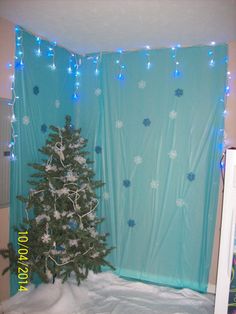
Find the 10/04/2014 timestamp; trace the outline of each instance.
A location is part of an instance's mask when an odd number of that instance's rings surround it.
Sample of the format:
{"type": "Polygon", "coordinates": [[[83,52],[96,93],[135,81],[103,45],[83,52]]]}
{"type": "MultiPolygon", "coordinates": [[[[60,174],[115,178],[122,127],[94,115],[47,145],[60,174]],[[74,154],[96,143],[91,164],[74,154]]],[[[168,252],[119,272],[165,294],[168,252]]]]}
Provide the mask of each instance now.
{"type": "Polygon", "coordinates": [[[29,269],[27,261],[28,261],[28,253],[29,247],[27,246],[28,240],[28,232],[27,230],[25,231],[19,231],[18,234],[18,247],[19,245],[18,252],[18,265],[17,269],[18,275],[18,282],[19,288],[18,286],[18,291],[28,291],[28,288],[26,287],[29,282],[28,281],[28,271],[29,269]]]}

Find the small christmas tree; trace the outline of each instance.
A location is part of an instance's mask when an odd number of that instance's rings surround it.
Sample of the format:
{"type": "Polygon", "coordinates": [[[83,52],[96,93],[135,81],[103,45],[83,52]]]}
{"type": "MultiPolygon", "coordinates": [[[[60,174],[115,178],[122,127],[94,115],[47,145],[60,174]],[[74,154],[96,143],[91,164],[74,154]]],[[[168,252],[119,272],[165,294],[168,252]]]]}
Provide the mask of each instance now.
{"type": "MultiPolygon", "coordinates": [[[[61,278],[64,282],[74,271],[78,284],[87,277],[89,269],[98,273],[102,265],[113,267],[105,258],[113,248],[106,248],[106,238],[108,234],[99,234],[95,228],[104,220],[96,217],[96,209],[99,203],[94,190],[100,187],[104,184],[93,179],[95,174],[90,167],[91,162],[87,156],[88,152],[84,151],[87,141],[80,134],[81,130],[73,130],[70,116],[66,116],[65,128],[49,127],[54,132],[50,134],[45,146],[38,150],[48,157],[41,163],[28,164],[38,171],[30,176],[34,178],[28,182],[33,187],[27,197],[21,196],[16,197],[26,204],[26,212],[33,210],[34,218],[27,218],[24,222],[28,231],[28,241],[27,246],[29,247],[27,264],[29,269],[29,277],[31,281],[33,273],[37,273],[44,282],[51,282],[54,277],[61,278]]],[[[10,244],[9,250],[2,250],[2,255],[10,259],[10,269],[16,273],[16,257],[10,244]]],[[[22,226],[21,231],[26,229],[22,226]]]]}

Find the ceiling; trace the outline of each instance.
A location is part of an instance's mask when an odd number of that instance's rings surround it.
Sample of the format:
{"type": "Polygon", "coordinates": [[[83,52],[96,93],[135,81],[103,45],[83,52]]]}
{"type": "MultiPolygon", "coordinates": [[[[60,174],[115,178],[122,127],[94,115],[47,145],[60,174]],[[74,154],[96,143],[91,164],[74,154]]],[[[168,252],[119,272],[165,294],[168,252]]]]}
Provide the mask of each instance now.
{"type": "Polygon", "coordinates": [[[170,47],[177,44],[185,46],[208,44],[213,41],[217,43],[225,43],[236,39],[236,0],[63,0],[0,0],[0,16],[9,20],[35,34],[51,41],[55,41],[60,45],[72,51],[84,54],[89,52],[108,51],[114,51],[118,49],[130,50],[141,49],[148,44],[151,48],[170,47]]]}

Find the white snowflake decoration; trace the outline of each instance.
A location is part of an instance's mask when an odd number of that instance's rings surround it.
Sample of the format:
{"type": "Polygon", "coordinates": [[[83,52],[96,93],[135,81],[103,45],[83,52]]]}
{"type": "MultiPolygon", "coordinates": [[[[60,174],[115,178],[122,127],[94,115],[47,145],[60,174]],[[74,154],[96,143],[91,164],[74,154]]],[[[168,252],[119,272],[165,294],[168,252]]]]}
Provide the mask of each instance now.
{"type": "Polygon", "coordinates": [[[177,199],[176,202],[177,207],[183,207],[185,203],[183,199],[177,199]]]}
{"type": "Polygon", "coordinates": [[[168,153],[169,157],[169,158],[174,159],[177,157],[177,153],[176,150],[172,150],[168,153]]]}
{"type": "Polygon", "coordinates": [[[70,239],[69,242],[69,246],[72,247],[73,246],[78,247],[78,241],[75,239],[70,239]]]}
{"type": "Polygon", "coordinates": [[[169,113],[169,118],[172,120],[176,119],[177,115],[177,112],[173,110],[169,113]]]}
{"type": "Polygon", "coordinates": [[[76,161],[80,164],[81,164],[81,165],[86,163],[86,159],[84,157],[80,156],[77,156],[73,159],[76,161]]]}
{"type": "Polygon", "coordinates": [[[68,256],[66,257],[62,257],[61,260],[62,263],[66,263],[70,261],[71,258],[68,256]]]}
{"type": "Polygon", "coordinates": [[[99,257],[99,253],[97,252],[92,255],[90,256],[93,258],[95,258],[99,257]]]}
{"type": "Polygon", "coordinates": [[[54,216],[56,220],[58,220],[62,217],[61,216],[60,212],[56,210],[55,212],[54,210],[53,216],[54,216]]]}
{"type": "Polygon", "coordinates": [[[50,217],[45,214],[42,214],[37,216],[36,217],[35,219],[37,224],[38,223],[42,220],[45,219],[48,221],[50,220],[50,217]]]}
{"type": "Polygon", "coordinates": [[[88,231],[89,231],[91,236],[94,238],[98,235],[98,234],[95,228],[90,227],[89,229],[88,227],[88,231]]]}
{"type": "Polygon", "coordinates": [[[74,182],[77,181],[78,177],[74,175],[72,171],[68,171],[67,175],[66,176],[66,180],[70,182],[74,182]]]}
{"type": "Polygon", "coordinates": [[[103,195],[104,200],[108,200],[110,197],[109,193],[108,192],[104,192],[103,195]]]}
{"type": "Polygon", "coordinates": [[[47,233],[45,233],[41,238],[43,243],[49,243],[51,240],[51,238],[49,234],[47,233]]]}
{"type": "Polygon", "coordinates": [[[92,212],[87,215],[87,216],[89,220],[94,220],[96,216],[94,212],[92,212]]]}
{"type": "Polygon", "coordinates": [[[54,105],[57,109],[60,107],[60,101],[57,99],[56,98],[54,105]]]}
{"type": "Polygon", "coordinates": [[[141,156],[135,156],[134,158],[134,162],[136,165],[141,164],[143,160],[141,156]]]}
{"type": "Polygon", "coordinates": [[[121,128],[123,127],[123,122],[121,120],[117,120],[116,123],[116,128],[120,129],[121,128]]]}
{"type": "Polygon", "coordinates": [[[101,95],[102,92],[100,88],[98,88],[95,90],[95,94],[97,97],[101,95]]]}
{"type": "Polygon", "coordinates": [[[25,116],[22,118],[22,122],[24,125],[28,125],[30,122],[29,116],[25,116]]]}
{"type": "Polygon", "coordinates": [[[53,166],[49,164],[47,166],[46,164],[45,170],[48,171],[57,171],[57,168],[54,164],[53,166]]]}
{"type": "Polygon", "coordinates": [[[63,195],[63,194],[67,195],[69,193],[69,189],[67,188],[61,188],[63,189],[56,190],[56,194],[59,196],[63,195]]]}
{"type": "Polygon", "coordinates": [[[144,80],[140,80],[138,83],[138,88],[140,89],[144,89],[146,86],[146,82],[144,80]]]}
{"type": "Polygon", "coordinates": [[[159,186],[159,181],[157,180],[152,180],[150,183],[151,190],[152,189],[157,189],[159,186]]]}

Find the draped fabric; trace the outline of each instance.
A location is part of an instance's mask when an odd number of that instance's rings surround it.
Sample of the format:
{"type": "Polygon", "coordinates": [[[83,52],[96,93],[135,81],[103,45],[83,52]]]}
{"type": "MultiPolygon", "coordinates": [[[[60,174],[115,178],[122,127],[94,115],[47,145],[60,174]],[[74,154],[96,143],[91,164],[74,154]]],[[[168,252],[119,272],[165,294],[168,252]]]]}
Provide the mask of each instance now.
{"type": "MultiPolygon", "coordinates": [[[[56,125],[60,126],[64,125],[64,118],[66,114],[73,114],[74,106],[72,99],[74,85],[74,78],[68,75],[66,70],[70,53],[60,47],[55,47],[55,58],[56,68],[54,71],[49,68],[50,61],[47,55],[48,47],[51,44],[42,40],[41,47],[43,53],[41,57],[37,57],[35,53],[36,44],[35,37],[23,31],[22,34],[24,46],[24,69],[16,67],[15,74],[15,94],[20,98],[16,100],[15,109],[16,122],[14,124],[15,132],[18,136],[16,142],[15,149],[16,161],[11,163],[10,208],[10,223],[11,227],[18,225],[26,218],[23,205],[20,201],[16,200],[16,195],[26,195],[30,187],[27,183],[29,176],[33,171],[27,164],[40,161],[44,157],[37,151],[44,144],[48,134],[50,125],[56,125]]],[[[18,288],[18,281],[16,275],[11,275],[11,294],[14,294],[18,288]]],[[[10,239],[17,249],[17,233],[11,228],[10,235],[10,239]]]]}
{"type": "Polygon", "coordinates": [[[103,54],[100,64],[100,72],[98,77],[87,73],[94,73],[94,65],[89,58],[83,63],[83,73],[81,101],[78,110],[79,124],[93,147],[97,175],[106,183],[101,195],[100,214],[106,218],[102,230],[110,232],[109,242],[115,247],[109,259],[116,267],[117,274],[126,277],[178,287],[186,287],[205,292],[207,287],[211,256],[217,206],[219,179],[219,162],[222,146],[223,121],[227,47],[223,45],[214,47],[202,47],[182,48],[178,50],[178,75],[173,61],[171,49],[150,50],[147,61],[145,51],[118,53],[103,54]],[[214,64],[210,59],[214,53],[214,64]],[[123,66],[121,73],[118,64],[123,66]]]}
{"type": "MultiPolygon", "coordinates": [[[[226,79],[226,67],[227,47],[223,45],[207,47],[178,48],[178,59],[173,58],[173,50],[167,49],[145,51],[118,53],[106,53],[99,55],[99,63],[96,54],[82,58],[80,84],[80,102],[76,106],[72,99],[76,78],[67,73],[68,61],[71,54],[64,49],[55,46],[55,58],[56,70],[51,70],[48,65],[52,61],[46,54],[49,43],[42,40],[41,47],[43,53],[41,57],[35,56],[35,37],[23,31],[24,55],[24,69],[16,69],[15,78],[15,89],[18,96],[15,106],[16,123],[15,130],[18,135],[15,148],[16,161],[11,163],[11,195],[10,222],[11,226],[19,224],[25,215],[23,205],[16,199],[16,195],[27,194],[30,186],[26,183],[32,171],[26,163],[40,161],[42,157],[38,151],[47,137],[49,124],[63,126],[65,114],[72,114],[76,126],[82,127],[82,136],[89,139],[88,148],[92,153],[97,178],[102,179],[105,184],[100,193],[100,201],[98,214],[107,218],[102,225],[102,231],[110,233],[109,244],[115,247],[109,259],[116,268],[116,273],[124,277],[179,287],[187,287],[206,292],[210,264],[215,223],[219,182],[219,158],[222,150],[224,99],[226,79]],[[215,64],[210,64],[212,57],[215,64]]],[[[15,293],[18,287],[17,278],[11,275],[11,294],[15,293]]],[[[17,236],[11,228],[10,239],[17,246],[17,236]]]]}

